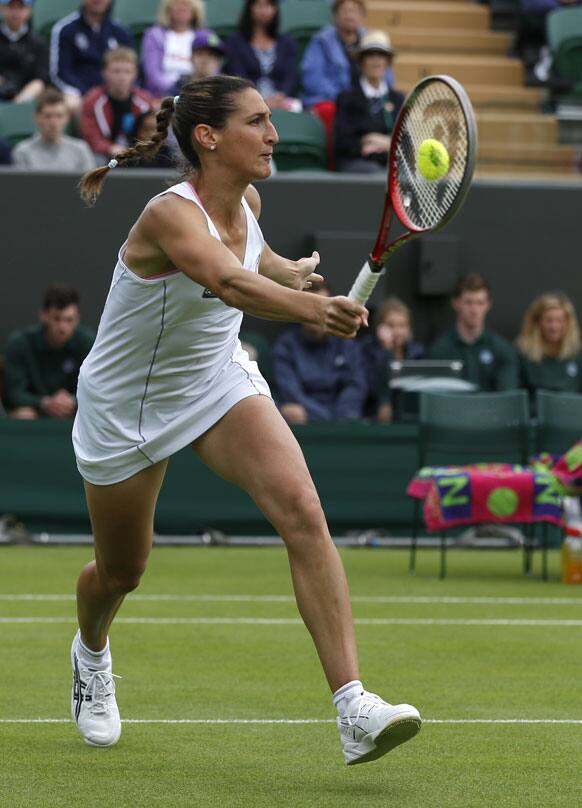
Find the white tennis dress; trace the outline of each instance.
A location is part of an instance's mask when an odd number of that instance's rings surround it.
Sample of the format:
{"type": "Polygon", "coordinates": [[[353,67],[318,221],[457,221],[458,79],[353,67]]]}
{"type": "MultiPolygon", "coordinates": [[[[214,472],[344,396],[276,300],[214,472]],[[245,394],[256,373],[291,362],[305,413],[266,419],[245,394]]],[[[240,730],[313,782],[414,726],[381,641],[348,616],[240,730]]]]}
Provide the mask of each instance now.
{"type": "MultiPolygon", "coordinates": [[[[242,348],[238,336],[243,313],[227,305],[177,269],[145,280],[135,274],[123,263],[124,245],[120,252],[94,345],[81,367],[77,392],[78,409],[73,428],[73,443],[79,471],[85,480],[97,485],[107,485],[121,481],[180,450],[204,433],[242,399],[259,393],[270,397],[270,391],[257,366],[242,348]]],[[[264,242],[259,225],[247,202],[242,199],[247,225],[247,239],[243,268],[257,273],[264,242]]],[[[205,214],[210,234],[220,241],[220,235],[190,183],[183,182],[159,194],[174,193],[196,204],[205,214]]]]}

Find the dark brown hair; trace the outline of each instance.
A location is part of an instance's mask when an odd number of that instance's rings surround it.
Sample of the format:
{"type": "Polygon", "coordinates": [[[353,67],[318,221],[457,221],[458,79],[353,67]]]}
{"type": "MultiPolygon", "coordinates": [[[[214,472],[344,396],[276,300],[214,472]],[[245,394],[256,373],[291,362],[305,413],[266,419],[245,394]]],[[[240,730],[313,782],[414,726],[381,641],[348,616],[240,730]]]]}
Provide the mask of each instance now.
{"type": "Polygon", "coordinates": [[[45,106],[52,106],[58,104],[64,104],[65,102],[64,95],[58,90],[54,88],[48,88],[40,93],[36,101],[35,108],[36,113],[41,113],[45,106]]]}
{"type": "Polygon", "coordinates": [[[80,301],[79,292],[73,287],[63,283],[53,283],[48,287],[44,293],[41,308],[45,311],[54,308],[60,310],[67,308],[71,305],[78,306],[80,301]]]}
{"type": "Polygon", "coordinates": [[[486,291],[490,297],[491,295],[491,289],[490,285],[486,279],[478,273],[469,273],[459,277],[455,285],[453,292],[453,298],[459,298],[464,292],[471,292],[486,291]]]}
{"type": "Polygon", "coordinates": [[[200,161],[192,142],[192,129],[201,124],[205,124],[219,130],[224,128],[229,117],[235,109],[235,99],[238,94],[255,86],[251,82],[236,77],[219,75],[186,83],[176,97],[165,97],[156,116],[157,130],[149,142],[140,142],[116,155],[114,163],[91,170],[82,177],[79,186],[81,198],[90,205],[94,204],[100,193],[105,177],[111,168],[133,160],[143,159],[152,160],[166,140],[171,126],[181,151],[191,170],[200,168],[200,161]]]}

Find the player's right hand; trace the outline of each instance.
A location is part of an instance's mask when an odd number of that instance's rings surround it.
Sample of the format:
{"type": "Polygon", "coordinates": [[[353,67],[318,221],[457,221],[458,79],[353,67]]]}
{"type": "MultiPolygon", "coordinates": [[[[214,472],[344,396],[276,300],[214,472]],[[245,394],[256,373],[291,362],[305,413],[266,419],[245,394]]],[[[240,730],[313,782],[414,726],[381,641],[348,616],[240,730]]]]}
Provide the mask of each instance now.
{"type": "Polygon", "coordinates": [[[368,325],[368,310],[363,306],[343,296],[321,297],[322,309],[322,320],[321,324],[326,334],[342,338],[351,338],[355,337],[360,328],[368,325]]]}

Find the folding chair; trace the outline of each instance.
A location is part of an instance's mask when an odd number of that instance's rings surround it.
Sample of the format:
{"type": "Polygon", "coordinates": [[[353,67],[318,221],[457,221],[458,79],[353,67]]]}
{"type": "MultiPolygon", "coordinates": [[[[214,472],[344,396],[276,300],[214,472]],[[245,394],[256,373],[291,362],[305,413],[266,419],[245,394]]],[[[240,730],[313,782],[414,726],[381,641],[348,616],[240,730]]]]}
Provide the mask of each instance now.
{"type": "Polygon", "coordinates": [[[149,28],[156,24],[160,2],[155,0],[115,0],[113,11],[114,19],[130,30],[133,35],[138,51],[140,47],[144,32],[149,28]]]}
{"type": "Polygon", "coordinates": [[[331,24],[331,16],[330,5],[324,0],[286,0],[280,6],[280,31],[290,35],[297,41],[297,53],[298,63],[300,62],[304,51],[310,39],[323,27],[331,24]]]}
{"type": "MultiPolygon", "coordinates": [[[[523,390],[509,392],[458,394],[423,392],[420,396],[419,430],[419,466],[499,462],[515,464],[525,464],[528,458],[529,422],[527,393],[523,390]]],[[[409,572],[414,574],[421,505],[419,500],[415,500],[414,519],[409,565],[409,572]]],[[[440,579],[446,576],[446,532],[442,531],[440,546],[440,579]]],[[[527,572],[527,552],[523,563],[527,572]]]]}
{"type": "Polygon", "coordinates": [[[279,141],[274,148],[274,156],[277,168],[281,171],[308,170],[327,170],[327,154],[325,126],[319,118],[309,113],[297,113],[280,110],[273,110],[272,121],[279,135],[279,141]]]}
{"type": "Polygon", "coordinates": [[[4,103],[0,103],[0,135],[6,139],[12,146],[16,145],[19,141],[32,136],[36,133],[36,127],[34,119],[35,102],[27,102],[19,103],[8,102],[4,103]]]}
{"type": "Polygon", "coordinates": [[[244,0],[209,0],[206,5],[206,26],[214,31],[223,39],[233,32],[236,28],[243,8],[244,0]]]}
{"type": "Polygon", "coordinates": [[[557,9],[549,13],[546,18],[546,29],[548,44],[553,58],[552,69],[553,76],[569,83],[573,92],[578,98],[582,97],[582,8],[578,6],[557,9]]]}
{"type": "Polygon", "coordinates": [[[50,39],[51,32],[53,25],[61,19],[74,12],[78,12],[80,4],[79,0],[36,0],[33,6],[32,26],[35,33],[46,39],[50,39]]]}

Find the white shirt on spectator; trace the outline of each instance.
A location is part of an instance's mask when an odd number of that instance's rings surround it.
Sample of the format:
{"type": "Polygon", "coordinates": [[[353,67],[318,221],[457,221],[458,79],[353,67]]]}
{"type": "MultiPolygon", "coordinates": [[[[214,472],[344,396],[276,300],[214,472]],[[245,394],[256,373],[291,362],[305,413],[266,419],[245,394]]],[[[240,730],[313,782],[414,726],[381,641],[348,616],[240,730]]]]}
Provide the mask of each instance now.
{"type": "Polygon", "coordinates": [[[83,173],[95,167],[95,159],[88,145],[82,140],[64,135],[57,143],[44,141],[39,133],[31,138],[21,141],[14,149],[12,154],[14,166],[24,169],[36,171],[51,170],[83,173]]]}
{"type": "Polygon", "coordinates": [[[182,76],[192,72],[192,43],[194,35],[194,30],[189,30],[182,32],[176,32],[169,30],[166,34],[163,68],[169,81],[174,83],[182,76]]]}

